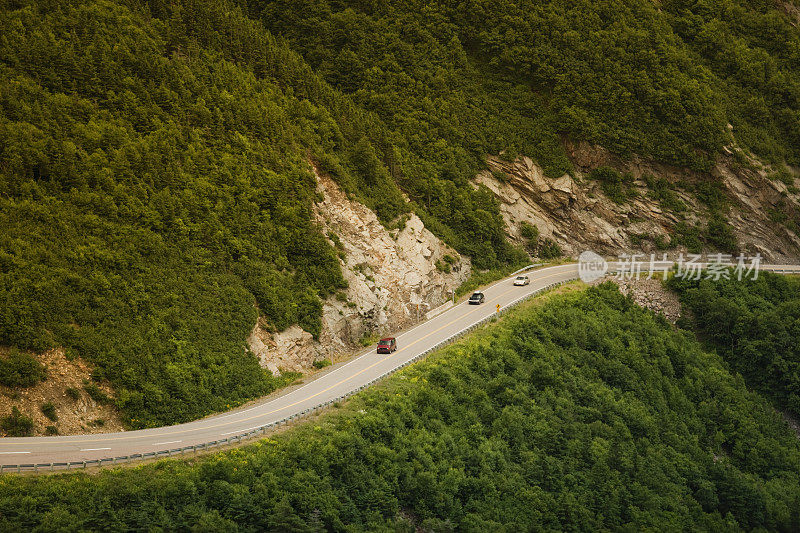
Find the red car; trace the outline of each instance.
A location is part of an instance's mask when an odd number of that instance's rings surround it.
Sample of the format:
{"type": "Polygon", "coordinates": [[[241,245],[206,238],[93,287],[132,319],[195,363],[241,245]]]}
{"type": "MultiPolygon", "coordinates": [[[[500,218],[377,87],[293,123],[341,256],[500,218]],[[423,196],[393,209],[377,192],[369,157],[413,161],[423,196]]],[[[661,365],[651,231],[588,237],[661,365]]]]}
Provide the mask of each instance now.
{"type": "Polygon", "coordinates": [[[397,351],[397,343],[395,337],[390,337],[382,339],[378,342],[377,349],[377,353],[384,353],[388,354],[397,351]]]}

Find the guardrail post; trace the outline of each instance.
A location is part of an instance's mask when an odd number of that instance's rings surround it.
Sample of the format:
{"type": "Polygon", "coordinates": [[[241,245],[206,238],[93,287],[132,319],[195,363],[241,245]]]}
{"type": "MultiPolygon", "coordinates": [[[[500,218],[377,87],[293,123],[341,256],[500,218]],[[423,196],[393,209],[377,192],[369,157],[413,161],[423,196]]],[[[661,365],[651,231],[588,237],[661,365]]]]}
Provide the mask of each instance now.
{"type": "Polygon", "coordinates": [[[85,460],[83,462],[83,469],[85,470],[87,468],[87,464],[85,460]]]}

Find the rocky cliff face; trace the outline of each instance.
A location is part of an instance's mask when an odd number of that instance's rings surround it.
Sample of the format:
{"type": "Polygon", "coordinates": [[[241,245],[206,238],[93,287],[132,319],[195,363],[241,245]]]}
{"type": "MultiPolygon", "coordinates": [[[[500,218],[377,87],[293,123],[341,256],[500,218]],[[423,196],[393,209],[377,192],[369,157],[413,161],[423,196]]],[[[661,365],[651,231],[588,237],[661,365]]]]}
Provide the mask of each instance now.
{"type": "Polygon", "coordinates": [[[302,371],[311,367],[315,361],[333,358],[360,348],[359,340],[392,333],[404,328],[423,318],[426,312],[446,302],[452,293],[469,275],[471,266],[468,258],[464,258],[433,235],[416,215],[412,215],[396,229],[388,231],[369,208],[351,199],[327,176],[317,174],[318,192],[322,199],[314,207],[315,218],[331,241],[339,249],[344,275],[349,287],[323,303],[323,329],[318,341],[298,326],[293,326],[280,333],[271,334],[257,324],[248,340],[249,347],[259,358],[264,366],[275,373],[281,370],[302,371]]]}
{"type": "MultiPolygon", "coordinates": [[[[540,167],[527,157],[521,157],[512,162],[490,155],[487,160],[490,170],[479,173],[474,180],[475,185],[485,185],[499,198],[509,237],[522,243],[520,228],[521,222],[528,222],[538,227],[542,237],[550,237],[560,244],[566,254],[575,256],[588,248],[607,255],[639,251],[654,252],[652,240],[659,235],[667,241],[676,224],[682,219],[689,224],[703,224],[707,211],[694,194],[676,187],[673,191],[688,209],[680,216],[665,210],[649,196],[644,176],[649,175],[666,179],[672,183],[697,183],[707,178],[697,173],[637,159],[623,161],[601,148],[582,143],[568,147],[576,168],[575,176],[565,175],[557,179],[546,178],[540,167]],[[600,182],[586,178],[591,170],[601,166],[610,166],[633,176],[636,196],[622,206],[604,196],[600,182]],[[650,240],[635,239],[639,235],[648,235],[650,240]]],[[[784,225],[774,222],[775,212],[786,212],[800,220],[800,197],[780,181],[768,179],[766,169],[755,170],[757,163],[751,161],[746,168],[736,163],[732,157],[722,157],[710,174],[725,185],[725,193],[731,204],[727,217],[741,246],[751,253],[760,252],[764,257],[774,261],[794,259],[800,256],[800,237],[784,225]]]]}

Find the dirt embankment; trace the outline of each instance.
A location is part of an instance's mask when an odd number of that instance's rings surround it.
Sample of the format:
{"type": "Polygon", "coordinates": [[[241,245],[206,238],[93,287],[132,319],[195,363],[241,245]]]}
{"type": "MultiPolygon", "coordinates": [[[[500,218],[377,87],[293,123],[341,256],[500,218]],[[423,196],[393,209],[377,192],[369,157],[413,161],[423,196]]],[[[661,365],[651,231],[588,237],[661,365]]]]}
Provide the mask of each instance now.
{"type": "MultiPolygon", "coordinates": [[[[84,387],[84,383],[91,383],[91,367],[79,358],[68,360],[63,349],[54,349],[34,356],[46,369],[47,377],[37,385],[23,388],[11,388],[0,385],[0,419],[10,415],[13,408],[17,407],[22,414],[33,419],[33,435],[41,435],[54,434],[53,429],[59,434],[87,434],[120,431],[123,427],[119,414],[114,406],[107,403],[100,403],[90,397],[84,387]],[[53,405],[56,420],[52,420],[43,413],[42,406],[48,403],[53,405]]],[[[97,386],[106,395],[111,394],[111,389],[102,383],[97,386]]],[[[6,435],[0,429],[0,434],[6,435]]]]}

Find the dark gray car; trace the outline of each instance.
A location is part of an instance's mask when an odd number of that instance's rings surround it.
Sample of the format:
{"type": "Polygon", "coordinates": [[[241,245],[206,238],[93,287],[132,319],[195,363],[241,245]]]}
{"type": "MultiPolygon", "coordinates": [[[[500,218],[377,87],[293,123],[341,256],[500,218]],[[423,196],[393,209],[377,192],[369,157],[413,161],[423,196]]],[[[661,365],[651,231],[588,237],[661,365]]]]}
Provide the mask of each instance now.
{"type": "Polygon", "coordinates": [[[469,299],[468,302],[470,304],[478,305],[483,303],[485,301],[485,297],[483,293],[481,292],[474,292],[469,299]]]}

